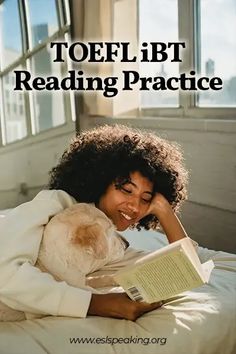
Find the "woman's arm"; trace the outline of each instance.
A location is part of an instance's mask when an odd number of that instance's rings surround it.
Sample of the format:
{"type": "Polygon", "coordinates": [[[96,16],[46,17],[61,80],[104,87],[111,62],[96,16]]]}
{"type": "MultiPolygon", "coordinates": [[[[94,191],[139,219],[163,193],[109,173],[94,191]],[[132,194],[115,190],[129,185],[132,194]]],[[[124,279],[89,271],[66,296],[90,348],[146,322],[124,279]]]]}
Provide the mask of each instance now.
{"type": "MultiPolygon", "coordinates": [[[[128,298],[127,294],[117,294],[97,295],[93,294],[88,312],[88,314],[95,315],[129,319],[132,320],[136,320],[140,316],[145,313],[153,310],[161,306],[161,303],[155,303],[151,304],[135,302],[128,298]]],[[[182,238],[187,237],[187,235],[182,225],[172,209],[171,206],[164,196],[158,193],[153,198],[149,208],[146,215],[153,214],[157,216],[166,235],[170,243],[178,240],[182,238]]]]}
{"type": "Polygon", "coordinates": [[[43,315],[71,316],[78,317],[85,317],[91,300],[91,291],[72,287],[63,282],[56,281],[50,274],[44,273],[34,266],[36,262],[43,233],[44,225],[48,222],[49,218],[66,208],[74,204],[74,200],[66,193],[62,191],[42,191],[30,202],[23,204],[9,212],[0,222],[1,247],[0,248],[0,293],[1,301],[12,308],[29,313],[43,315]]]}
{"type": "Polygon", "coordinates": [[[67,207],[73,206],[73,199],[66,193],[62,191],[43,191],[38,194],[35,199],[30,202],[25,203],[14,209],[1,220],[0,225],[1,244],[0,251],[0,293],[1,301],[14,309],[22,311],[29,314],[40,315],[68,316],[77,317],[86,317],[86,315],[94,315],[134,320],[146,312],[150,311],[160,306],[160,303],[151,304],[141,303],[130,300],[125,293],[103,294],[92,294],[91,290],[72,287],[65,282],[57,282],[50,274],[44,273],[34,266],[36,262],[45,224],[49,221],[49,218],[58,213],[67,207]]]}
{"type": "Polygon", "coordinates": [[[169,243],[171,243],[178,240],[188,236],[181,223],[171,207],[169,203],[163,195],[159,193],[157,193],[153,198],[149,208],[147,212],[147,216],[149,214],[154,214],[158,219],[168,239],[169,243]]]}

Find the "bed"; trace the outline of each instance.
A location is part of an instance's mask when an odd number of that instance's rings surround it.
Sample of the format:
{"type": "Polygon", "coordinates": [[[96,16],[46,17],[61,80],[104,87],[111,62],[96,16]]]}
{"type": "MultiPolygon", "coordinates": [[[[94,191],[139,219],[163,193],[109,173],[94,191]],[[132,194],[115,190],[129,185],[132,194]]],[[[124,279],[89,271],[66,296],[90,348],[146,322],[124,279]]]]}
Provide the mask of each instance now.
{"type": "MultiPolygon", "coordinates": [[[[209,283],[199,288],[183,293],[167,302],[164,306],[141,317],[135,322],[91,316],[84,319],[64,317],[47,317],[19,322],[0,323],[0,354],[41,354],[45,353],[56,354],[92,353],[101,354],[117,353],[168,354],[176,353],[187,354],[236,354],[236,256],[232,254],[210,250],[199,247],[199,256],[202,262],[212,258],[215,264],[209,283]]],[[[132,247],[145,250],[153,250],[163,246],[168,242],[162,234],[155,232],[146,232],[128,231],[123,234],[129,241],[132,247]]]]}

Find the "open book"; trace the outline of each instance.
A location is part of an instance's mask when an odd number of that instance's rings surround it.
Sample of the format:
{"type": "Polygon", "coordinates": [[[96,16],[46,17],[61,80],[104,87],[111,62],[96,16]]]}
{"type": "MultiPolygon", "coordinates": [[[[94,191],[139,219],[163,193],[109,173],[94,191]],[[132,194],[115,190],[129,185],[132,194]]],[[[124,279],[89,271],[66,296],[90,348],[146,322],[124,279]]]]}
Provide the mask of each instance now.
{"type": "Polygon", "coordinates": [[[201,264],[196,251],[192,243],[191,239],[186,237],[170,244],[139,259],[135,263],[124,268],[117,272],[114,276],[115,281],[122,286],[131,299],[138,301],[144,301],[150,303],[167,299],[176,295],[184,291],[190,290],[196,287],[200,286],[209,281],[210,274],[215,265],[211,260],[201,264]]]}

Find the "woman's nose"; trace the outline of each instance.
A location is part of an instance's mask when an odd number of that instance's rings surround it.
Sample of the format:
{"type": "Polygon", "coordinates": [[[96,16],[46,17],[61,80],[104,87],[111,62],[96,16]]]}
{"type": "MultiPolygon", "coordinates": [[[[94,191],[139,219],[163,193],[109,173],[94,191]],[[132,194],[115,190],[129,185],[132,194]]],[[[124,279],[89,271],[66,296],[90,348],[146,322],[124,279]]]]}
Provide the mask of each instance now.
{"type": "Polygon", "coordinates": [[[139,211],[139,203],[138,199],[134,199],[131,201],[129,201],[127,205],[130,211],[134,213],[138,213],[139,211]]]}

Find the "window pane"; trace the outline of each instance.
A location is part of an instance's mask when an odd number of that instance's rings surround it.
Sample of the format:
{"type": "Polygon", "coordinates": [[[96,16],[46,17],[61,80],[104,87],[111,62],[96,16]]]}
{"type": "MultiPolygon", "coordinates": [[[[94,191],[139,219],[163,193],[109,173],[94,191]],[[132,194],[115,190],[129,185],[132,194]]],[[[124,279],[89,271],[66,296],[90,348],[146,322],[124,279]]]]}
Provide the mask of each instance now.
{"type": "Polygon", "coordinates": [[[29,13],[30,17],[30,27],[33,47],[41,42],[54,33],[59,29],[55,0],[28,0],[29,13]]]}
{"type": "MultiPolygon", "coordinates": [[[[178,41],[178,8],[177,0],[148,0],[139,0],[139,31],[140,45],[143,42],[171,42],[178,41]]],[[[159,90],[157,91],[150,89],[150,91],[143,91],[141,94],[141,106],[147,107],[168,106],[166,107],[178,106],[178,91],[172,91],[168,90],[164,91],[159,90]]],[[[150,77],[162,76],[163,77],[179,76],[179,67],[178,63],[171,63],[169,59],[166,61],[157,63],[140,63],[140,70],[141,76],[150,77]]]]}
{"type": "Polygon", "coordinates": [[[201,18],[200,37],[201,35],[201,56],[200,60],[201,68],[201,74],[208,76],[220,76],[223,80],[223,89],[219,91],[203,92],[199,95],[199,106],[236,106],[236,21],[236,0],[201,0],[200,14],[201,18]]]}
{"type": "MultiPolygon", "coordinates": [[[[52,127],[63,124],[65,120],[64,104],[62,91],[33,91],[35,115],[36,119],[36,132],[49,129],[52,127]]],[[[61,80],[61,65],[53,63],[53,58],[51,58],[52,52],[46,48],[45,48],[32,57],[32,76],[39,76],[43,77],[54,76],[61,80]]]]}
{"type": "Polygon", "coordinates": [[[22,42],[20,22],[18,3],[18,0],[5,0],[0,6],[0,55],[1,67],[2,69],[13,62],[18,59],[18,58],[22,53],[22,42]]]}
{"type": "MultiPolygon", "coordinates": [[[[3,77],[3,97],[4,107],[6,126],[6,139],[7,143],[9,143],[19,139],[21,139],[27,135],[26,120],[25,106],[24,99],[22,99],[22,92],[14,91],[15,82],[14,75],[16,74],[12,71],[3,77]]],[[[16,70],[23,70],[19,66],[16,70]]]]}

